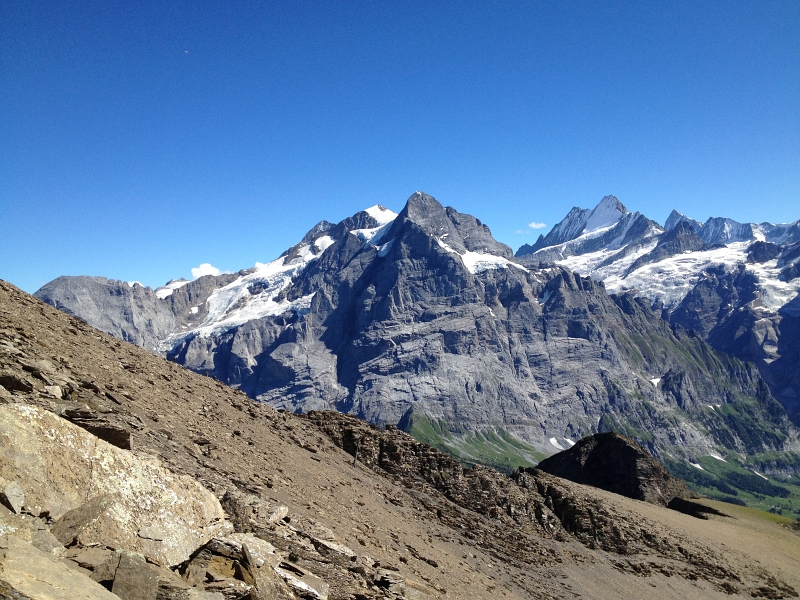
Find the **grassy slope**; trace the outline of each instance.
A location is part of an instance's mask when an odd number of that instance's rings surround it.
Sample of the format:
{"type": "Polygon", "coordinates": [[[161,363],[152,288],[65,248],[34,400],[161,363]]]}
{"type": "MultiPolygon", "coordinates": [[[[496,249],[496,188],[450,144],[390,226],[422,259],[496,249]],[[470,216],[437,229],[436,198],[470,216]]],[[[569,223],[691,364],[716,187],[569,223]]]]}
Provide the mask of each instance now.
{"type": "Polygon", "coordinates": [[[727,462],[708,456],[698,458],[698,462],[702,470],[688,464],[669,460],[665,462],[668,469],[675,475],[685,480],[694,491],[710,498],[772,512],[791,518],[800,519],[800,482],[793,478],[784,482],[773,478],[765,478],[729,460],[727,462]]]}
{"type": "Polygon", "coordinates": [[[521,466],[534,466],[547,455],[518,439],[501,427],[496,426],[480,431],[467,431],[454,425],[432,420],[420,415],[413,415],[405,429],[409,433],[418,440],[454,456],[465,463],[477,463],[489,466],[503,472],[510,472],[521,466]]]}

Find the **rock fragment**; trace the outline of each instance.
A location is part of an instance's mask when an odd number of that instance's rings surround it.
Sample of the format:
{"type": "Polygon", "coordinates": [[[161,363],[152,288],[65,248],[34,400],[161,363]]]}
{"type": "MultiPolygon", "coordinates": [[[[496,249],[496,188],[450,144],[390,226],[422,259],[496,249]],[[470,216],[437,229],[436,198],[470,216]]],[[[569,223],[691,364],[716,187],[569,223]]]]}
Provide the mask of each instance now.
{"type": "Polygon", "coordinates": [[[126,552],[121,555],[119,563],[114,576],[112,592],[124,600],[155,600],[158,592],[158,575],[154,568],[146,562],[142,555],[126,552]]]}
{"type": "Polygon", "coordinates": [[[302,595],[306,595],[319,600],[327,600],[330,590],[329,586],[325,581],[292,563],[284,561],[273,569],[293,590],[302,595]]]}
{"type": "Polygon", "coordinates": [[[287,516],[289,511],[285,505],[268,503],[257,496],[234,490],[226,492],[220,502],[237,532],[252,532],[279,522],[287,516]]]}
{"type": "Polygon", "coordinates": [[[6,480],[0,476],[0,502],[16,514],[20,513],[25,503],[25,495],[21,486],[16,482],[6,480]]]}
{"type": "Polygon", "coordinates": [[[119,600],[118,596],[112,593],[88,577],[60,562],[55,561],[26,542],[14,536],[0,537],[0,597],[13,599],[84,600],[119,600]]]}
{"type": "Polygon", "coordinates": [[[25,377],[12,371],[5,369],[0,370],[0,385],[10,391],[32,392],[35,386],[25,377]]]}

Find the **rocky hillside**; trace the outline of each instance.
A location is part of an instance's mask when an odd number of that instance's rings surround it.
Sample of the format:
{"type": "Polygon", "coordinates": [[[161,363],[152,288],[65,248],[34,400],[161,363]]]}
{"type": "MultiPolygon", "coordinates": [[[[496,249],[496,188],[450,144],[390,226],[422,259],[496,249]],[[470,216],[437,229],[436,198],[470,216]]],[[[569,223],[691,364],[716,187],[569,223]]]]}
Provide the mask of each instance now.
{"type": "Polygon", "coordinates": [[[15,598],[185,599],[304,598],[355,600],[386,598],[612,598],[635,595],[644,588],[651,598],[796,597],[798,536],[782,525],[744,513],[701,521],[683,514],[572,483],[529,468],[510,477],[484,467],[471,468],[391,427],[384,430],[344,414],[312,412],[305,417],[277,411],[211,378],[201,376],[94,329],[0,281],[0,596],[15,598]],[[747,539],[747,545],[728,544],[728,540],[747,539]]]}
{"type": "Polygon", "coordinates": [[[673,210],[663,228],[650,220],[648,227],[630,225],[637,213],[630,213],[619,203],[616,211],[608,211],[612,202],[605,197],[594,210],[575,208],[546,236],[541,236],[534,246],[522,246],[515,255],[528,267],[549,263],[565,267],[602,283],[613,294],[631,293],[646,300],[672,324],[694,331],[716,349],[746,361],[754,361],[775,398],[779,400],[796,425],[800,423],[800,311],[800,224],[741,223],[725,218],[710,218],[704,224],[673,210]],[[596,211],[611,216],[594,227],[575,227],[596,211]]]}
{"type": "MultiPolygon", "coordinates": [[[[738,458],[795,449],[797,434],[753,367],[716,351],[681,327],[668,325],[648,303],[629,295],[609,296],[603,285],[558,266],[522,266],[477,218],[444,207],[431,196],[416,192],[399,214],[375,206],[335,225],[322,221],[279,259],[236,274],[174,283],[148,295],[161,311],[170,309],[178,328],[159,343],[168,359],[244,391],[249,397],[292,412],[333,409],[379,424],[396,424],[418,438],[467,460],[513,469],[519,464],[532,464],[594,432],[615,430],[635,439],[656,455],[696,463],[699,456],[735,454],[738,458]]],[[[581,216],[564,232],[581,237],[619,226],[628,214],[618,201],[606,199],[597,209],[581,216]]],[[[71,295],[57,293],[66,283],[62,277],[37,295],[93,324],[93,300],[69,305],[71,295]]],[[[624,229],[638,232],[641,216],[631,216],[624,229]]],[[[669,252],[682,245],[677,238],[660,246],[669,252]]],[[[644,230],[655,231],[649,221],[644,230]]]]}

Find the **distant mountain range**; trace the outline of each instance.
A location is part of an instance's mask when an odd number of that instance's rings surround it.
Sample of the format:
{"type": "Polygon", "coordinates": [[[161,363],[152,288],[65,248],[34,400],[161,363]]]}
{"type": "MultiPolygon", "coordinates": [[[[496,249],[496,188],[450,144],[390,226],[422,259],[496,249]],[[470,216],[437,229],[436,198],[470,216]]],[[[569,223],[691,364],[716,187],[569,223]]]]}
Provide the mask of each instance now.
{"type": "Polygon", "coordinates": [[[800,424],[800,243],[800,224],[741,223],[725,218],[711,218],[702,224],[673,210],[663,228],[639,213],[630,213],[614,196],[607,196],[592,210],[575,208],[546,236],[541,236],[533,246],[522,246],[515,255],[526,266],[551,263],[603,282],[608,292],[614,294],[630,292],[647,300],[670,323],[696,332],[718,350],[756,364],[761,374],[796,424],[800,424]]]}
{"type": "Polygon", "coordinates": [[[591,433],[614,430],[636,439],[657,456],[695,464],[700,456],[735,457],[764,472],[799,471],[800,460],[775,460],[798,449],[798,430],[788,419],[784,406],[797,419],[797,335],[800,281],[796,276],[798,225],[740,225],[728,220],[711,220],[702,226],[674,212],[666,229],[608,196],[592,210],[575,208],[546,236],[516,252],[496,240],[482,222],[417,191],[398,214],[376,205],[335,224],[323,220],[278,259],[237,273],[173,281],[155,290],[105,278],[60,276],[35,295],[105,331],[159,353],[199,373],[211,375],[270,405],[293,411],[333,408],[381,424],[395,424],[422,440],[464,458],[508,468],[533,463],[591,433]]]}

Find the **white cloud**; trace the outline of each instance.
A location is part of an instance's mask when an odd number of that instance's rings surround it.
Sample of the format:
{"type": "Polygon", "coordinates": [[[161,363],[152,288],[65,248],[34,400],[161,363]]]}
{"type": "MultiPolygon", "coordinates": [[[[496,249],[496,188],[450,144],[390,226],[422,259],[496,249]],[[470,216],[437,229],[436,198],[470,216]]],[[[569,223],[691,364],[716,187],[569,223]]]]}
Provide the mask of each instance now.
{"type": "Polygon", "coordinates": [[[199,267],[193,268],[191,270],[192,276],[194,280],[202,276],[209,275],[213,275],[215,276],[221,274],[221,270],[213,266],[209,263],[204,263],[199,265],[199,267]]]}
{"type": "Polygon", "coordinates": [[[540,222],[534,222],[536,221],[529,223],[528,226],[529,227],[533,229],[541,229],[547,227],[546,223],[540,222]]]}

